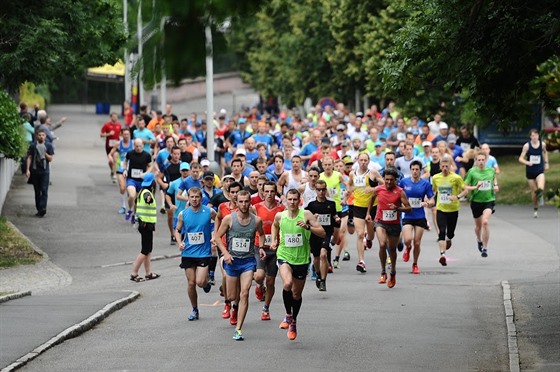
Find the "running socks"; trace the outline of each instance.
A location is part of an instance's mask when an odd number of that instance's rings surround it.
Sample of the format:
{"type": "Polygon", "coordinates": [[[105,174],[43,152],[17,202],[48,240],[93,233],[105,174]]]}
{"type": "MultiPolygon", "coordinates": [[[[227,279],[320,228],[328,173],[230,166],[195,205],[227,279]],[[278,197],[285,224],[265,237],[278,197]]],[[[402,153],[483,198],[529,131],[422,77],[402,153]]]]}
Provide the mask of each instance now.
{"type": "Polygon", "coordinates": [[[302,298],[301,298],[298,300],[292,298],[292,302],[293,308],[292,317],[294,321],[295,322],[299,313],[302,303],[302,298]]]}
{"type": "Polygon", "coordinates": [[[286,314],[292,314],[293,299],[293,295],[291,290],[289,291],[283,290],[283,300],[286,312],[286,314]]]}
{"type": "Polygon", "coordinates": [[[213,276],[217,265],[218,257],[211,257],[211,261],[209,266],[209,270],[212,277],[213,276]]]}

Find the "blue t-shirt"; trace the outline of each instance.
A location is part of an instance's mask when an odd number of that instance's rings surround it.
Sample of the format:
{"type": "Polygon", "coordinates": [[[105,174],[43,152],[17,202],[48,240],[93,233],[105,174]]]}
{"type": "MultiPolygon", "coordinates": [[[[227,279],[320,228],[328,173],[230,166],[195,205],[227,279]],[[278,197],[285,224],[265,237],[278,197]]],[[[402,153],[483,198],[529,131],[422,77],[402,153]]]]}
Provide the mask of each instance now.
{"type": "MultiPolygon", "coordinates": [[[[202,188],[202,199],[201,204],[206,206],[207,205],[209,204],[211,198],[205,188],[202,188]]],[[[215,187],[213,187],[213,196],[215,196],[221,194],[222,192],[221,190],[215,187]]],[[[217,213],[218,208],[217,204],[216,206],[213,206],[213,208],[217,213]]]]}
{"type": "Polygon", "coordinates": [[[185,246],[182,252],[182,257],[201,258],[212,257],[211,242],[211,235],[212,231],[211,226],[211,209],[206,206],[201,206],[197,213],[190,207],[182,211],[183,227],[181,233],[184,234],[184,240],[185,246]]]}
{"type": "Polygon", "coordinates": [[[190,188],[195,187],[202,189],[201,180],[196,180],[191,177],[193,176],[189,176],[182,181],[178,187],[179,191],[188,191],[190,188]]]}
{"type": "Polygon", "coordinates": [[[251,133],[247,131],[241,132],[241,131],[237,129],[230,135],[229,140],[233,147],[235,148],[240,145],[243,145],[246,138],[249,138],[251,135],[251,133]]]}
{"type": "Polygon", "coordinates": [[[158,165],[159,169],[159,170],[163,172],[165,168],[165,164],[169,158],[170,157],[170,153],[166,150],[168,149],[163,149],[159,151],[157,156],[156,159],[156,164],[158,165]]]}
{"type": "MultiPolygon", "coordinates": [[[[309,142],[303,147],[299,154],[301,156],[309,156],[318,151],[318,146],[316,146],[313,142],[309,142]]],[[[307,167],[308,165],[308,160],[304,161],[304,167],[307,167]]]]}
{"type": "Polygon", "coordinates": [[[266,133],[264,134],[257,133],[252,136],[255,140],[257,144],[259,143],[263,143],[267,145],[267,149],[268,151],[269,147],[273,145],[275,141],[274,140],[271,134],[266,133]]]}
{"type": "Polygon", "coordinates": [[[174,215],[173,228],[175,228],[177,223],[178,216],[181,211],[185,209],[187,202],[188,201],[177,199],[176,196],[179,186],[183,180],[180,177],[179,179],[172,181],[169,185],[167,192],[174,200],[175,206],[177,207],[174,212],[174,215]]]}
{"type": "Polygon", "coordinates": [[[246,151],[246,163],[250,163],[254,160],[258,158],[258,151],[256,150],[252,151],[254,152],[246,151]]]}
{"type": "Polygon", "coordinates": [[[374,151],[370,156],[371,161],[373,161],[377,163],[383,168],[385,167],[385,152],[381,153],[378,157],[374,151]]]}
{"type": "Polygon", "coordinates": [[[424,201],[425,196],[431,199],[434,195],[432,188],[432,186],[428,180],[420,178],[418,182],[413,182],[412,177],[408,177],[401,180],[399,186],[404,190],[406,194],[410,204],[412,207],[412,211],[404,214],[403,219],[420,219],[425,218],[424,208],[419,204],[424,201]]]}
{"type": "MultiPolygon", "coordinates": [[[[138,138],[144,140],[150,141],[154,141],[155,137],[153,133],[149,129],[145,128],[143,130],[139,129],[135,130],[134,133],[134,139],[138,138]]],[[[151,145],[148,143],[144,143],[144,151],[149,152],[147,153],[151,154],[151,145]]]]}

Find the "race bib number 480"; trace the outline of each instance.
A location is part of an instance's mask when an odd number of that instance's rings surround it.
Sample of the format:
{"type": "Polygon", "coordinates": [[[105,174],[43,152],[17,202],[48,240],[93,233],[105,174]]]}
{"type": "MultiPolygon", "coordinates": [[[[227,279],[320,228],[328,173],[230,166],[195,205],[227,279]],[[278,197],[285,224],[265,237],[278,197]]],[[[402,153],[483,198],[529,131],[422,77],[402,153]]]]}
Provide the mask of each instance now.
{"type": "Polygon", "coordinates": [[[303,238],[302,234],[285,234],[284,238],[285,242],[285,246],[290,248],[303,246],[303,238]]]}

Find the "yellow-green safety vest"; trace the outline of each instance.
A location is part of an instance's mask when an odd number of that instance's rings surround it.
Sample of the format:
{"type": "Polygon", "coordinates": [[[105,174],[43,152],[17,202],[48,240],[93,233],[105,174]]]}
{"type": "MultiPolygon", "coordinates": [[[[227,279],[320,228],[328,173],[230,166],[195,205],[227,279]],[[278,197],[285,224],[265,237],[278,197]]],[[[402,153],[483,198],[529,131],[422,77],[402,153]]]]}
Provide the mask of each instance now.
{"type": "Polygon", "coordinates": [[[155,200],[153,194],[147,189],[143,189],[140,194],[137,201],[136,213],[138,217],[142,222],[149,223],[157,223],[157,209],[155,200]],[[149,193],[152,199],[152,203],[150,204],[146,203],[144,197],[144,193],[149,193]]]}

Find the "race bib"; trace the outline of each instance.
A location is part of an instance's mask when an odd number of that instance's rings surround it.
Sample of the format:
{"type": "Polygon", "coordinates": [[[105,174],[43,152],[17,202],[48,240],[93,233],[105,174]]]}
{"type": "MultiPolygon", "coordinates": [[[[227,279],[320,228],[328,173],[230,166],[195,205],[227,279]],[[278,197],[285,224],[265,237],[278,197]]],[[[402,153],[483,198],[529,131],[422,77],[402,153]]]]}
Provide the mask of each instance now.
{"type": "Polygon", "coordinates": [[[270,246],[271,244],[271,236],[270,234],[266,234],[265,237],[264,245],[266,246],[270,246]]]}
{"type": "Polygon", "coordinates": [[[489,181],[482,181],[482,183],[478,190],[482,191],[486,191],[491,190],[491,182],[489,181]]]}
{"type": "Polygon", "coordinates": [[[409,198],[409,204],[410,204],[412,208],[420,208],[422,200],[419,198],[409,198]]]}
{"type": "Polygon", "coordinates": [[[131,169],[131,177],[134,178],[142,178],[142,169],[133,169],[135,168],[131,169]]]}
{"type": "Polygon", "coordinates": [[[397,211],[395,210],[383,210],[383,221],[393,221],[397,220],[397,211]]]}
{"type": "Polygon", "coordinates": [[[290,248],[299,247],[303,246],[303,237],[301,233],[299,234],[285,234],[284,238],[285,244],[285,246],[290,248]]]}
{"type": "Polygon", "coordinates": [[[317,218],[317,221],[323,226],[330,226],[331,222],[331,215],[329,214],[319,214],[317,218]]]}
{"type": "Polygon", "coordinates": [[[191,245],[197,245],[205,243],[204,233],[202,232],[196,232],[192,233],[187,233],[188,243],[191,245]]]}
{"type": "Polygon", "coordinates": [[[335,198],[338,192],[338,190],[335,186],[335,188],[329,188],[329,192],[330,196],[334,198],[334,196],[335,198]]]}
{"type": "Polygon", "coordinates": [[[539,155],[530,155],[529,160],[533,165],[542,163],[541,162],[541,156],[539,155]]]}
{"type": "Polygon", "coordinates": [[[116,146],[119,142],[119,140],[111,139],[109,141],[109,146],[112,147],[116,146]]]}
{"type": "Polygon", "coordinates": [[[447,204],[451,203],[451,198],[450,200],[451,192],[451,188],[441,188],[439,191],[439,200],[441,204],[447,204]]]}
{"type": "Polygon", "coordinates": [[[232,238],[232,250],[238,252],[249,252],[250,246],[250,239],[246,238],[232,238]]]}
{"type": "Polygon", "coordinates": [[[363,176],[355,176],[354,181],[354,185],[357,187],[364,187],[366,186],[366,182],[365,179],[366,179],[365,175],[361,175],[363,176]]]}

